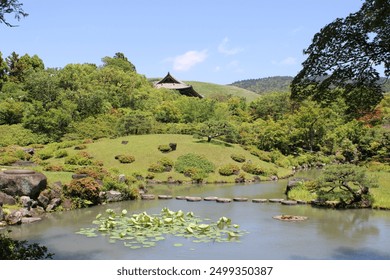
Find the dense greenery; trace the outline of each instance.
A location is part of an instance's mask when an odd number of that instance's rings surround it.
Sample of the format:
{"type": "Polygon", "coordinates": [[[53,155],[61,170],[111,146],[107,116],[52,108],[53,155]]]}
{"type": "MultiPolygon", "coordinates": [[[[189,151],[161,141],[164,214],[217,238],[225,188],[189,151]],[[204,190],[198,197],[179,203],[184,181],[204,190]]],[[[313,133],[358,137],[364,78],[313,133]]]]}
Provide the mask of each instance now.
{"type": "Polygon", "coordinates": [[[12,24],[11,24],[7,18],[6,19],[6,14],[13,14],[15,18],[19,21],[22,17],[25,17],[29,15],[22,9],[23,4],[21,2],[20,4],[18,0],[4,0],[0,1],[0,23],[2,23],[10,27],[16,26],[12,24]]]}
{"type": "Polygon", "coordinates": [[[31,244],[24,240],[22,241],[10,239],[7,235],[8,234],[0,233],[0,260],[30,260],[51,259],[53,256],[53,254],[49,253],[47,248],[36,243],[31,244]]]}
{"type": "Polygon", "coordinates": [[[289,91],[290,85],[294,77],[286,76],[276,76],[274,77],[269,77],[265,78],[253,79],[243,80],[232,83],[232,85],[246,89],[261,94],[269,93],[274,92],[284,92],[289,91]]]}
{"type": "Polygon", "coordinates": [[[319,102],[328,102],[336,98],[341,98],[345,101],[349,113],[354,116],[360,116],[374,109],[383,97],[379,71],[383,67],[385,76],[390,77],[390,63],[389,59],[390,53],[389,45],[390,21],[390,0],[366,0],[358,12],[352,13],[347,18],[339,18],[327,25],[314,35],[312,43],[304,52],[308,56],[303,64],[303,68],[294,79],[292,83],[292,97],[296,100],[301,100],[310,97],[319,102]]]}

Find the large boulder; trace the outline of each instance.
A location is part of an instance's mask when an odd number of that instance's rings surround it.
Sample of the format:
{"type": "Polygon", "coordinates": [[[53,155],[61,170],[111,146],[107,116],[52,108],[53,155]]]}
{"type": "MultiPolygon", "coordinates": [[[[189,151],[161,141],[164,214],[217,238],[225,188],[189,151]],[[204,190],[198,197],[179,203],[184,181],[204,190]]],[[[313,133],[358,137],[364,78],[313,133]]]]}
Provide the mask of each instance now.
{"type": "Polygon", "coordinates": [[[6,194],[14,197],[17,196],[28,196],[33,199],[37,199],[41,191],[43,191],[47,186],[47,179],[45,175],[31,170],[6,170],[0,173],[0,191],[6,194]]]}
{"type": "Polygon", "coordinates": [[[6,204],[11,205],[15,205],[16,203],[16,199],[9,195],[7,195],[7,194],[0,191],[0,206],[1,204],[5,205],[6,204]]]}

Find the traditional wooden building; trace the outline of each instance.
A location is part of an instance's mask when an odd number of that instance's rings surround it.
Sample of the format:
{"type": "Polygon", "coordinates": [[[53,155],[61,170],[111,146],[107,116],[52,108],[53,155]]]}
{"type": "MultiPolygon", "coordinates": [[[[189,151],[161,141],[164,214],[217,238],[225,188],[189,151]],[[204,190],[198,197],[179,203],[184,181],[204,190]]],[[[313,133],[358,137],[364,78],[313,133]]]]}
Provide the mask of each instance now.
{"type": "Polygon", "coordinates": [[[164,78],[159,81],[154,83],[155,88],[162,88],[171,89],[179,91],[180,94],[187,96],[194,97],[203,98],[204,96],[195,91],[191,85],[186,84],[179,80],[175,78],[168,72],[168,73],[164,78]]]}

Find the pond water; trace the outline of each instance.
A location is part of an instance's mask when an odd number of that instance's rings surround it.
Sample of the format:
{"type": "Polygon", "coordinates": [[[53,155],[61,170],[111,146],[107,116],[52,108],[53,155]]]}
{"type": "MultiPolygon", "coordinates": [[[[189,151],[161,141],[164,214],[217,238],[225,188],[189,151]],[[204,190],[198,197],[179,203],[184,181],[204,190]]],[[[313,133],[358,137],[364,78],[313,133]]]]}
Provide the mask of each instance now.
{"type": "Polygon", "coordinates": [[[86,260],[101,259],[107,260],[136,259],[140,260],[179,259],[189,260],[194,259],[263,259],[278,260],[301,259],[363,259],[367,260],[382,259],[390,259],[390,211],[361,209],[357,210],[330,210],[315,208],[308,205],[287,206],[276,203],[251,203],[252,198],[284,198],[284,192],[287,180],[276,182],[264,182],[247,185],[168,186],[160,186],[150,189],[150,193],[159,194],[225,197],[249,197],[249,202],[218,203],[209,201],[191,202],[174,199],[170,200],[134,201],[115,203],[78,210],[51,214],[41,222],[13,227],[11,236],[18,239],[26,239],[47,246],[50,252],[55,253],[54,259],[82,259],[86,260]],[[125,208],[131,214],[145,211],[149,214],[158,214],[164,206],[172,210],[194,211],[195,215],[215,221],[224,216],[231,218],[233,223],[239,224],[241,229],[250,232],[240,238],[240,242],[216,243],[195,243],[183,237],[166,236],[166,239],[158,242],[155,247],[138,249],[134,250],[124,246],[120,240],[113,244],[104,236],[90,238],[75,233],[84,227],[93,227],[91,223],[99,213],[104,213],[106,209],[111,208],[118,212],[125,208]],[[308,220],[300,222],[288,222],[276,220],[271,217],[281,214],[307,216],[308,220]],[[175,247],[174,243],[182,243],[182,247],[175,247]]]}

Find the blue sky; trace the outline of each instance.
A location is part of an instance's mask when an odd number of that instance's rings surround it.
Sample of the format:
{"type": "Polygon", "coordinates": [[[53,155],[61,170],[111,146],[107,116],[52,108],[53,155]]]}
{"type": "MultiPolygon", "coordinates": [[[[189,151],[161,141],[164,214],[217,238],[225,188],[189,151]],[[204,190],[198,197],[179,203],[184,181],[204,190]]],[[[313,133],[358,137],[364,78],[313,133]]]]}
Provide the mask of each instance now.
{"type": "Polygon", "coordinates": [[[193,80],[223,84],[227,84],[240,80],[281,75],[293,76],[300,70],[301,64],[304,60],[303,51],[310,44],[314,34],[338,17],[345,17],[350,13],[358,11],[364,1],[358,0],[184,0],[20,0],[29,16],[18,23],[19,27],[11,28],[0,25],[0,50],[5,58],[14,51],[21,55],[27,53],[31,55],[37,54],[44,62],[46,67],[62,67],[70,63],[94,63],[101,66],[101,58],[123,52],[136,67],[138,72],[149,78],[164,76],[168,71],[181,80],[193,80]]]}

